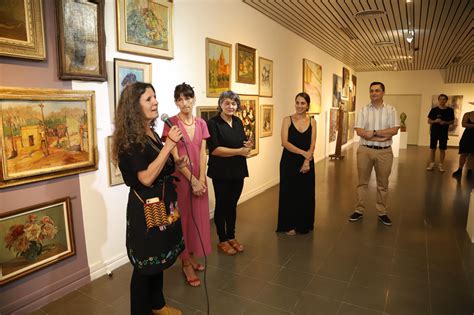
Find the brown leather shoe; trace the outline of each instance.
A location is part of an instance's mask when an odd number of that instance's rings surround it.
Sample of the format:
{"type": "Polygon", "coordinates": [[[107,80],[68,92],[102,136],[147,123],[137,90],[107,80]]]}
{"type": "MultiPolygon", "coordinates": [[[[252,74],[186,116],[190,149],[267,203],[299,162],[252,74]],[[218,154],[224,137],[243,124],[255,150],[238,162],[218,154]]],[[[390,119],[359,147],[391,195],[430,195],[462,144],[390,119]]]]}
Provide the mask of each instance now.
{"type": "Polygon", "coordinates": [[[152,310],[152,314],[155,315],[182,315],[182,312],[178,309],[165,305],[162,309],[158,310],[152,310]]]}

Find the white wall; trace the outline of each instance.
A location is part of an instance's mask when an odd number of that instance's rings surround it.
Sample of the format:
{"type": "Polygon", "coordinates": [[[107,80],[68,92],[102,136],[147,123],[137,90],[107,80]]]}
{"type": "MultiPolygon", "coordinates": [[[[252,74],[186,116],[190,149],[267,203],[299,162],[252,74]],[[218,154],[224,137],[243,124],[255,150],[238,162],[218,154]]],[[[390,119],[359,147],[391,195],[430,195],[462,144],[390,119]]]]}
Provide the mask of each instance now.
{"type": "MultiPolygon", "coordinates": [[[[152,76],[159,103],[159,111],[170,115],[178,113],[173,101],[173,88],[184,81],[194,86],[197,99],[196,106],[217,105],[217,98],[206,98],[205,65],[205,38],[208,37],[233,44],[233,58],[235,63],[235,44],[240,43],[257,49],[257,55],[273,60],[274,64],[274,89],[273,98],[261,98],[259,103],[274,104],[274,126],[273,137],[260,138],[260,153],[248,160],[250,177],[246,180],[241,202],[278,183],[279,179],[278,167],[281,153],[280,136],[280,127],[283,117],[294,112],[294,96],[302,90],[302,59],[307,58],[321,65],[323,70],[322,112],[316,119],[318,123],[316,153],[316,160],[322,159],[327,153],[326,113],[331,105],[332,81],[333,73],[342,74],[343,64],[238,0],[217,0],[213,1],[191,0],[174,0],[174,59],[170,61],[122,53],[116,51],[115,10],[115,0],[106,0],[105,19],[107,40],[106,55],[109,79],[107,83],[98,83],[73,81],[73,89],[88,89],[96,91],[97,127],[99,158],[99,171],[80,175],[82,201],[88,257],[93,278],[102,275],[106,268],[112,269],[127,261],[125,250],[125,211],[129,189],[124,185],[109,187],[107,166],[106,137],[112,133],[113,99],[113,59],[118,58],[149,62],[153,63],[152,76]]],[[[258,94],[258,85],[252,85],[235,83],[235,72],[233,68],[232,90],[242,94],[258,94]]],[[[211,211],[214,205],[214,195],[210,189],[211,211]]]]}
{"type": "MultiPolygon", "coordinates": [[[[443,93],[449,95],[463,95],[462,113],[460,118],[462,119],[462,115],[466,112],[474,110],[474,107],[467,102],[474,102],[474,84],[444,84],[440,70],[429,70],[425,71],[418,71],[366,72],[358,73],[358,86],[357,105],[362,106],[370,101],[368,92],[370,83],[374,81],[379,81],[384,83],[386,88],[386,94],[421,94],[421,111],[419,121],[419,134],[418,145],[429,146],[429,126],[427,122],[427,116],[431,108],[432,96],[443,93]]],[[[459,144],[460,136],[451,136],[447,145],[456,146],[459,144]]]]}

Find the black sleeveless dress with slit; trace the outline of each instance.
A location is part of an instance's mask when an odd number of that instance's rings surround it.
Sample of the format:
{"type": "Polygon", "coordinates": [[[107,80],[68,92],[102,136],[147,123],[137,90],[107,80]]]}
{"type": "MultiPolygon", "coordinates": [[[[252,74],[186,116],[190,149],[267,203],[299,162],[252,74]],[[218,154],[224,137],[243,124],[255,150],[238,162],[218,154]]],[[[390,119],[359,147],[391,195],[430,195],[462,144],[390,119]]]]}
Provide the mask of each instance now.
{"type": "MultiPolygon", "coordinates": [[[[315,179],[314,160],[310,161],[310,171],[304,174],[299,171],[304,162],[304,158],[301,154],[296,154],[284,149],[282,155],[280,163],[280,180],[279,203],[277,232],[286,232],[294,229],[299,233],[307,233],[313,230],[314,223],[315,203],[315,179]]],[[[308,128],[303,132],[299,132],[294,125],[290,116],[291,124],[288,131],[288,142],[305,151],[309,149],[311,145],[311,141],[312,127],[310,123],[308,128]]]]}

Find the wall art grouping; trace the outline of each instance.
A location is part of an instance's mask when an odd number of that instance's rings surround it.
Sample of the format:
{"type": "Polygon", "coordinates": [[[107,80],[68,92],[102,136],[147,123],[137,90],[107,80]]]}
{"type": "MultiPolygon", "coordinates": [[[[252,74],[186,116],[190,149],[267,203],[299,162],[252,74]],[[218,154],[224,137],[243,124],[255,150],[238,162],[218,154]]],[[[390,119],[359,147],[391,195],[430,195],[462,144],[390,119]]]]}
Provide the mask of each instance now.
{"type": "Polygon", "coordinates": [[[0,178],[0,188],[17,185],[89,171],[97,169],[97,154],[94,110],[95,106],[95,95],[93,91],[78,91],[62,90],[6,88],[0,87],[0,143],[1,147],[0,154],[1,173],[0,178]]]}

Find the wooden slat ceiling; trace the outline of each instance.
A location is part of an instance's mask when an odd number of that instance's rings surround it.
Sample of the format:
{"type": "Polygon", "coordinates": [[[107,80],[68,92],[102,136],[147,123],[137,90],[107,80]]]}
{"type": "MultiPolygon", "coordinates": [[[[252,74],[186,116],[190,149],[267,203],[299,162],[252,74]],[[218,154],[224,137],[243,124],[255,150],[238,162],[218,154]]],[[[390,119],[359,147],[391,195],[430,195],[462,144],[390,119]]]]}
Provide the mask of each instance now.
{"type": "Polygon", "coordinates": [[[412,0],[411,4],[404,0],[244,0],[242,1],[308,41],[335,58],[348,65],[358,72],[373,71],[416,70],[443,69],[445,83],[474,83],[474,67],[473,12],[474,0],[412,0]],[[365,10],[381,10],[384,14],[368,17],[355,17],[356,13],[365,10]],[[414,39],[410,45],[407,41],[409,21],[414,32],[414,39]]]}

